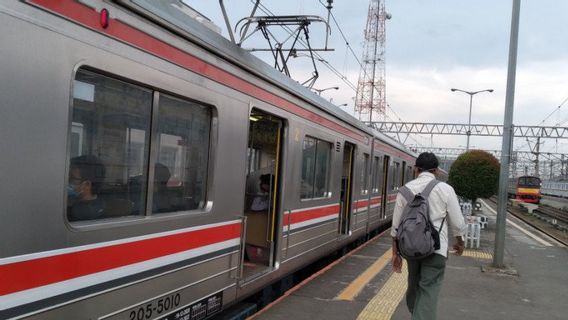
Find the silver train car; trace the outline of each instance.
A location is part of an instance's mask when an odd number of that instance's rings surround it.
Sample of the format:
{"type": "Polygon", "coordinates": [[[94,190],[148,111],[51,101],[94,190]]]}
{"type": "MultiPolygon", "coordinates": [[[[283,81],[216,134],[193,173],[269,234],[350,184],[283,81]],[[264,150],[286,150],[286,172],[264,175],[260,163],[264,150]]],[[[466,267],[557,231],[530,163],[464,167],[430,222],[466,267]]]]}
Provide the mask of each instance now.
{"type": "Polygon", "coordinates": [[[274,282],[389,223],[397,188],[413,177],[414,153],[371,129],[178,10],[168,2],[144,0],[97,1],[91,0],[69,1],[29,0],[0,2],[0,72],[0,133],[2,189],[0,193],[0,319],[204,319],[212,316],[274,282]]]}
{"type": "Polygon", "coordinates": [[[568,198],[568,182],[552,181],[543,181],[540,190],[541,194],[551,196],[557,197],[568,198]]]}

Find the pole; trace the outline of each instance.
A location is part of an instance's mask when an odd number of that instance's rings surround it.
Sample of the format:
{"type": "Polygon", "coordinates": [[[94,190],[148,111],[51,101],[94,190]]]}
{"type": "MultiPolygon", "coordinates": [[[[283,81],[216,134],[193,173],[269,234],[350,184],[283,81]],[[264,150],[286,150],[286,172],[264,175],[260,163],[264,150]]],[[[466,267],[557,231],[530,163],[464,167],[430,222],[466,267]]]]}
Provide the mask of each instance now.
{"type": "Polygon", "coordinates": [[[471,128],[471,121],[472,107],[472,103],[473,93],[470,93],[470,102],[469,109],[468,126],[467,137],[466,152],[469,151],[470,142],[471,128]]]}
{"type": "Polygon", "coordinates": [[[540,151],[539,153],[540,147],[540,137],[537,137],[537,142],[535,148],[536,161],[535,162],[535,176],[540,177],[539,158],[540,151]]]}
{"type": "Polygon", "coordinates": [[[515,150],[512,155],[512,162],[513,168],[512,173],[512,177],[516,177],[517,175],[517,153],[515,150]]]}
{"type": "Polygon", "coordinates": [[[513,127],[512,122],[513,118],[517,55],[519,26],[520,4],[520,0],[513,0],[509,51],[507,84],[504,119],[504,126],[502,144],[501,163],[500,172],[498,205],[493,266],[497,268],[503,268],[504,248],[505,243],[506,221],[507,197],[507,191],[509,167],[509,163],[512,149],[513,127]]]}

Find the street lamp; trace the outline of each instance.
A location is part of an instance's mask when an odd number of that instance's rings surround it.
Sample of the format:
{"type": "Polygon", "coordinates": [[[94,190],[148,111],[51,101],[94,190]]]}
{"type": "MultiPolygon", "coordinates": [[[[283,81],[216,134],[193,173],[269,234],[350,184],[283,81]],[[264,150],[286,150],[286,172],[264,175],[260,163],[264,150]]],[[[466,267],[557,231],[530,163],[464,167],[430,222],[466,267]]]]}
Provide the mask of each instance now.
{"type": "Polygon", "coordinates": [[[339,87],[335,86],[334,87],[330,87],[322,89],[311,88],[313,89],[311,90],[314,90],[317,94],[321,96],[321,93],[328,90],[339,90],[339,87]]]}
{"type": "Polygon", "coordinates": [[[466,152],[469,151],[469,146],[471,131],[471,122],[472,102],[473,95],[484,92],[488,92],[490,93],[494,91],[493,89],[488,89],[472,92],[454,88],[451,88],[451,91],[454,92],[458,91],[461,92],[468,94],[470,96],[469,113],[468,122],[467,141],[466,148],[466,152]]]}

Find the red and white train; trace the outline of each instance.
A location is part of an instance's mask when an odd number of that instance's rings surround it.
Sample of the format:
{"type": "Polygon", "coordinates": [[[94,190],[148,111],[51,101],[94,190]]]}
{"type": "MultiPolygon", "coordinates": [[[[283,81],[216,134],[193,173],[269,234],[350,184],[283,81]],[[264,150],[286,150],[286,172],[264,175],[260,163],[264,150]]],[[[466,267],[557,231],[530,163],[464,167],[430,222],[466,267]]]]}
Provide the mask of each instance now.
{"type": "Polygon", "coordinates": [[[403,146],[374,131],[183,13],[180,2],[139,0],[26,0],[0,2],[0,138],[2,188],[0,194],[0,319],[205,319],[306,265],[390,223],[397,188],[412,178],[415,155],[403,146]]]}

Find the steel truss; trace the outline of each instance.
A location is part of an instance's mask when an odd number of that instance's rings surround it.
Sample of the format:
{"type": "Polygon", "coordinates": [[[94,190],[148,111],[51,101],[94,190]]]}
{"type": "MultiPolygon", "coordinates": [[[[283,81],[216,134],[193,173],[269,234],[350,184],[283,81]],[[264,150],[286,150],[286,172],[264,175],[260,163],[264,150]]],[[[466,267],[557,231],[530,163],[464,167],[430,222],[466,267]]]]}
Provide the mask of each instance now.
{"type": "MultiPolygon", "coordinates": [[[[534,151],[514,151],[511,160],[511,176],[528,175],[535,175],[551,180],[566,177],[568,169],[568,153],[538,152],[539,158],[535,159],[537,153],[534,151]]],[[[425,152],[432,152],[437,155],[441,162],[443,169],[448,170],[453,162],[458,156],[467,150],[463,148],[433,147],[427,147],[409,146],[412,150],[418,153],[425,152]]],[[[501,156],[501,150],[482,150],[494,155],[498,160],[501,156]]]]}
{"type": "MultiPolygon", "coordinates": [[[[453,123],[431,123],[409,122],[366,122],[366,124],[371,126],[377,130],[385,133],[408,134],[430,134],[453,135],[467,135],[469,131],[471,135],[478,136],[503,136],[503,125],[479,124],[470,124],[472,125],[453,123]]],[[[568,127],[554,127],[532,126],[514,126],[513,131],[514,137],[541,138],[568,138],[568,127]]]]}

